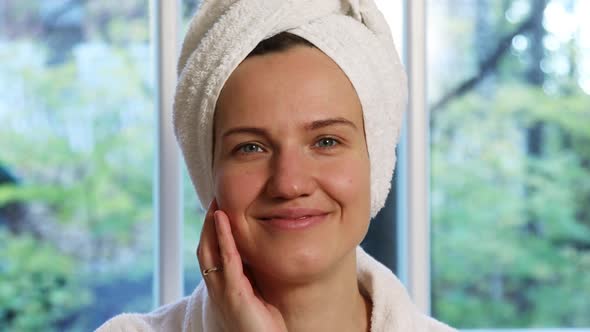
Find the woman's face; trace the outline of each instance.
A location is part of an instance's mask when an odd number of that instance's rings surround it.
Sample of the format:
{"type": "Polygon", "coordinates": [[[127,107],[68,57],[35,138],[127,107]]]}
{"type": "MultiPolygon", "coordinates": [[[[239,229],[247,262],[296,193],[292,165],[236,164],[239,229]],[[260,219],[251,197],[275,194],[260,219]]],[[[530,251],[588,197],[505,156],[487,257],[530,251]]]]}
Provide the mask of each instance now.
{"type": "Polygon", "coordinates": [[[361,105],[353,86],[338,66],[318,49],[298,46],[283,52],[251,57],[242,62],[226,82],[218,100],[215,118],[214,178],[216,198],[220,208],[230,217],[234,237],[242,258],[256,274],[287,281],[304,281],[334,270],[341,262],[350,257],[367,232],[370,212],[370,169],[364,134],[361,105]]]}

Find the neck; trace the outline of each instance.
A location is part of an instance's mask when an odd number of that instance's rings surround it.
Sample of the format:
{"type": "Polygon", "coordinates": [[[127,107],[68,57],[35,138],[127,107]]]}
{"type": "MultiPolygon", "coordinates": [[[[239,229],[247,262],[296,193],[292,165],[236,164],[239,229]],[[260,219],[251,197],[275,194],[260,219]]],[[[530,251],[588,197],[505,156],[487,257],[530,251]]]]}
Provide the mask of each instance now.
{"type": "Polygon", "coordinates": [[[340,265],[335,267],[327,274],[307,283],[292,283],[271,281],[261,276],[255,276],[256,283],[264,299],[280,311],[289,332],[344,331],[367,332],[370,328],[371,306],[370,301],[361,294],[356,275],[356,254],[354,250],[342,260],[340,265]]]}

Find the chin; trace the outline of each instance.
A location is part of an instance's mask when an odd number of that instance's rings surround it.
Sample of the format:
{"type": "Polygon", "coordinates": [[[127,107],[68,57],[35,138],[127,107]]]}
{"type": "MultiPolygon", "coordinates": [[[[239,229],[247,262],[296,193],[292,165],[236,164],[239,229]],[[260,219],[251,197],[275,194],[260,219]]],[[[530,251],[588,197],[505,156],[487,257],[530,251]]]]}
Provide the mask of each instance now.
{"type": "Polygon", "coordinates": [[[301,265],[297,263],[290,263],[286,260],[269,267],[264,268],[262,272],[267,280],[269,279],[291,284],[304,284],[320,278],[328,272],[327,265],[313,264],[301,265]]]}
{"type": "Polygon", "coordinates": [[[290,283],[305,283],[318,279],[332,271],[334,267],[342,258],[335,252],[328,248],[322,247],[311,248],[308,246],[304,248],[299,247],[297,251],[292,248],[275,248],[266,252],[266,254],[258,254],[255,259],[251,259],[249,264],[254,273],[266,280],[270,279],[290,283]]]}

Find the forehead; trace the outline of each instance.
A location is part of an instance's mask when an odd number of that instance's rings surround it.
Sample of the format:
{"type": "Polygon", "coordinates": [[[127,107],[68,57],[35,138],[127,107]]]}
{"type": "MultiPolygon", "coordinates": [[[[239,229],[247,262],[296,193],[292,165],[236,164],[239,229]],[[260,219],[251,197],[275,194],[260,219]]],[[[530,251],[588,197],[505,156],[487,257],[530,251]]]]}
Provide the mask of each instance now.
{"type": "Polygon", "coordinates": [[[243,125],[265,125],[294,124],[336,117],[346,118],[362,128],[362,112],[360,102],[354,89],[348,78],[333,60],[316,48],[297,46],[286,51],[251,57],[243,61],[227,80],[218,99],[215,120],[216,131],[221,128],[243,125]]]}

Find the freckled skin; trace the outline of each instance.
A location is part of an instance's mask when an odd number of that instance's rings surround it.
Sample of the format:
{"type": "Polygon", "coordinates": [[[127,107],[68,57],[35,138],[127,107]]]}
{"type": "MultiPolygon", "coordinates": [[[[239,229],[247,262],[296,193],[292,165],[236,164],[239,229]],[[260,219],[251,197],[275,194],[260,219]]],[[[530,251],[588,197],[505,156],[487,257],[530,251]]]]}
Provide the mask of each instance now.
{"type": "Polygon", "coordinates": [[[354,264],[354,249],[366,235],[370,213],[370,193],[369,162],[365,139],[361,106],[355,91],[347,77],[331,59],[315,48],[297,46],[284,52],[251,57],[240,64],[227,81],[219,97],[215,117],[214,180],[216,198],[220,207],[229,217],[234,238],[242,258],[252,269],[258,280],[278,280],[295,283],[321,277],[346,265],[354,264]],[[255,216],[278,207],[295,207],[318,208],[328,213],[324,221],[304,230],[280,231],[266,226],[255,216]],[[349,121],[355,126],[336,125],[310,130],[304,126],[314,121],[341,117],[349,121]],[[224,133],[235,127],[256,127],[264,130],[266,134],[240,133],[224,137],[224,133]],[[318,148],[318,139],[326,136],[337,139],[341,142],[332,148],[318,148]],[[260,147],[259,152],[236,152],[236,147],[245,143],[253,143],[260,147]]]}

